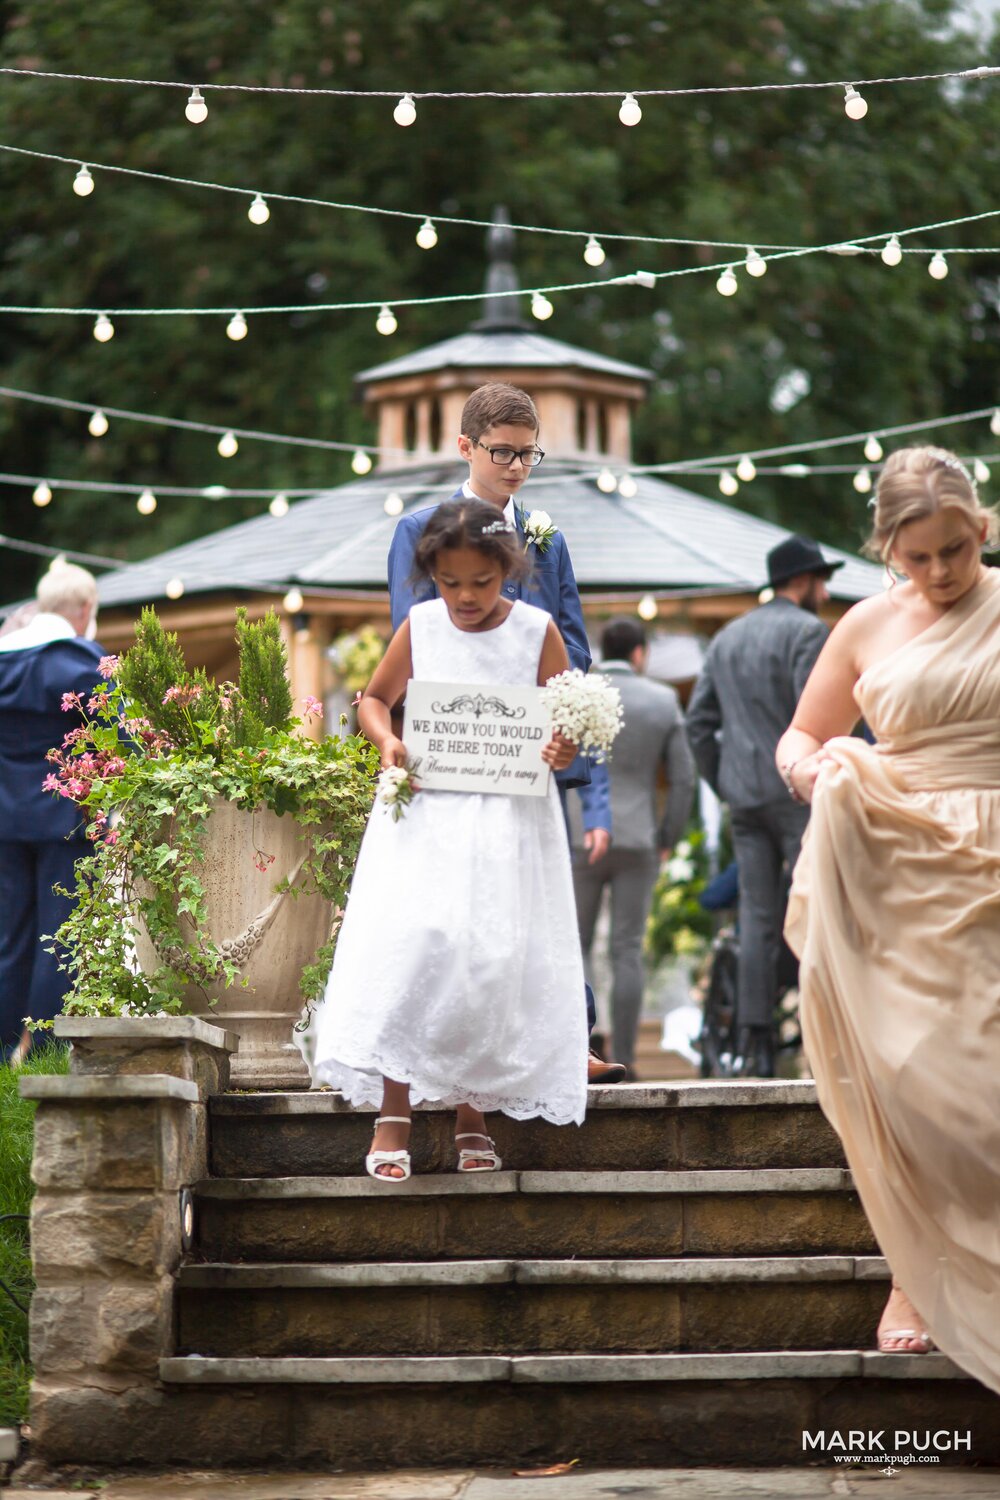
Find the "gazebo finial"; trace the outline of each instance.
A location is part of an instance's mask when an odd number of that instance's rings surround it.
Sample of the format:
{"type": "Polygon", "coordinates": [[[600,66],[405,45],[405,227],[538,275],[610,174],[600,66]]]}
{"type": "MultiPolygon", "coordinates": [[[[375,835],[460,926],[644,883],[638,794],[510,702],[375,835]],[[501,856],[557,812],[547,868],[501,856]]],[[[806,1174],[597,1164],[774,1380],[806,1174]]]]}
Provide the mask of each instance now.
{"type": "Polygon", "coordinates": [[[519,280],[513,260],[515,236],[506,207],[499,206],[493,210],[494,223],[487,232],[488,265],[484,297],[484,316],[471,326],[476,331],[526,330],[529,326],[522,313],[518,298],[499,294],[519,291],[519,280]]]}

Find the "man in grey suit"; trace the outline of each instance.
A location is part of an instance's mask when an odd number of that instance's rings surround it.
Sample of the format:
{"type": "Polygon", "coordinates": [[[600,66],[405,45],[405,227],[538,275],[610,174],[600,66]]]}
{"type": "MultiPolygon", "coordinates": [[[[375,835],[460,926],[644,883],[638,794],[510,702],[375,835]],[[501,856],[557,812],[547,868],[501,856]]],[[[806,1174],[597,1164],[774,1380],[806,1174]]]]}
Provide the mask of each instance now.
{"type": "Polygon", "coordinates": [[[771,1077],[774,1072],[773,1020],[777,986],[777,968],[786,881],[797,859],[809,814],[775,767],[776,744],[790,723],[800,694],[829,633],[816,614],[829,596],[826,583],[841,562],[830,563],[813,540],[794,534],[768,552],[767,566],[774,599],[725,626],[711,642],[687,712],[687,732],[701,776],[730,807],[733,844],[739,877],[738,1071],[745,1076],[771,1077]]]}
{"type": "MultiPolygon", "coordinates": [[[[675,690],[643,677],[648,655],[646,633],[637,620],[626,618],[611,621],[603,630],[601,671],[607,674],[622,697],[623,721],[609,764],[613,845],[592,863],[581,848],[574,847],[574,878],[581,943],[588,958],[604,887],[611,889],[612,1055],[632,1070],[643,988],[642,944],[651,896],[662,858],[668,857],[690,814],[696,775],[675,690]],[[657,781],[660,768],[665,768],[668,790],[662,818],[657,817],[657,781]]],[[[574,845],[583,842],[575,826],[574,845]]]]}

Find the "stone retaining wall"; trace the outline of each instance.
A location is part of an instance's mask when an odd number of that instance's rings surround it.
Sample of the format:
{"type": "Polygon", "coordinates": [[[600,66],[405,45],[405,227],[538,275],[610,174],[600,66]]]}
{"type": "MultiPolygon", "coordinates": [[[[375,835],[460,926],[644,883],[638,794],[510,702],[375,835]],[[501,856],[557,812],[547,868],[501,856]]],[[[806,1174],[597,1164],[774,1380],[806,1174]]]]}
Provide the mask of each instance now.
{"type": "Polygon", "coordinates": [[[43,1458],[65,1453],[67,1429],[84,1429],[124,1421],[147,1407],[159,1385],[159,1360],[174,1351],[174,1276],[192,1227],[189,1188],[207,1175],[207,1098],[228,1085],[230,1057],[239,1043],[234,1035],[193,1017],[98,1019],[63,1018],[55,1022],[55,1036],[72,1044],[69,1075],[28,1077],[21,1079],[21,1094],[37,1101],[32,1175],[36,1186],[31,1218],[31,1247],[36,1287],[30,1311],[31,1356],[34,1368],[30,1415],[33,1450],[43,1458]]]}

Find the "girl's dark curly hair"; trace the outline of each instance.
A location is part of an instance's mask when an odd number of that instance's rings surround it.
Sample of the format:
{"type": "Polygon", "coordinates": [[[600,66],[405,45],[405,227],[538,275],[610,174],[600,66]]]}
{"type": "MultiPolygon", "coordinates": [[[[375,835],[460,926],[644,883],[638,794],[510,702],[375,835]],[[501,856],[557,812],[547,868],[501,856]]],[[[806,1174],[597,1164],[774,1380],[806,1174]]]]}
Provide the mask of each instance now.
{"type": "Polygon", "coordinates": [[[438,556],[442,551],[469,548],[480,552],[499,565],[505,577],[523,579],[531,570],[517,531],[507,529],[502,512],[495,505],[476,499],[462,499],[442,503],[431,516],[415,549],[411,582],[420,583],[432,577],[438,556]]]}

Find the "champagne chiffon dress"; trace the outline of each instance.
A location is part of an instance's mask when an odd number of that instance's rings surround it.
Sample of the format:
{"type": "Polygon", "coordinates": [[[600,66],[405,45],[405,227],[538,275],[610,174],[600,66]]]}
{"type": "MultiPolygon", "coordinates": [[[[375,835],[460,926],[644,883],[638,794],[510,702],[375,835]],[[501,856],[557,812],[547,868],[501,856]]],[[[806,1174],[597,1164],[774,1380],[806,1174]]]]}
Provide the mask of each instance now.
{"type": "MultiPolygon", "coordinates": [[[[383,1075],[409,1084],[413,1104],[427,1099],[447,1107],[463,1102],[521,1119],[539,1116],[555,1124],[582,1123],[586,1107],[588,1045],[582,959],[577,927],[568,841],[554,776],[544,797],[441,791],[419,791],[397,822],[386,805],[376,802],[365,833],[324,998],[314,1010],[306,1031],[294,1034],[317,1085],[326,1083],[355,1105],[380,1105],[383,1075]]],[[[485,632],[467,632],[454,625],[441,598],[414,605],[410,613],[413,678],[445,683],[534,685],[550,615],[519,600],[501,625],[485,632]]]]}
{"type": "Polygon", "coordinates": [[[801,1017],[805,1044],[823,1109],[840,1136],[867,1216],[899,1283],[912,1300],[938,1347],[970,1374],[1000,1392],[1000,571],[992,570],[929,629],[865,671],[854,688],[857,704],[879,740],[875,749],[856,738],[837,738],[826,744],[833,764],[821,773],[789,904],[785,935],[801,959],[801,1017]]]}

